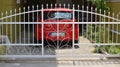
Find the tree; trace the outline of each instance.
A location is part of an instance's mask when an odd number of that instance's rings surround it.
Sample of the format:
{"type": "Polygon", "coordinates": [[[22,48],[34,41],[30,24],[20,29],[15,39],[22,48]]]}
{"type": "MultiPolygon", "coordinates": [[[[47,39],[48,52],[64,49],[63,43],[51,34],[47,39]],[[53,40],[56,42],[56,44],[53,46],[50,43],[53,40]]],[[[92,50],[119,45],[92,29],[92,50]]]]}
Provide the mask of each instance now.
{"type": "Polygon", "coordinates": [[[110,8],[106,5],[106,1],[102,0],[92,0],[93,4],[95,5],[97,9],[101,9],[103,11],[108,11],[106,12],[110,11],[110,8]]]}

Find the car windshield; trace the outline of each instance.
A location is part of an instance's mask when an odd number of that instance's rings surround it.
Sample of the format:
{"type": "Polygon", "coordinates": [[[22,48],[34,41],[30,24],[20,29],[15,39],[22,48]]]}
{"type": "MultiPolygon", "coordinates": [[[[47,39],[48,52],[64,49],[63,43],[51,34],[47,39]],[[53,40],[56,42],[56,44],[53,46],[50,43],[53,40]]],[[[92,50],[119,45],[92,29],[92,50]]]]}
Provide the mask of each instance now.
{"type": "Polygon", "coordinates": [[[62,18],[62,19],[72,19],[72,13],[71,12],[59,12],[57,11],[57,12],[53,11],[52,12],[45,12],[45,15],[44,16],[45,16],[44,18],[46,19],[61,19],[62,18]],[[46,15],[46,16],[45,15],[46,15]]]}

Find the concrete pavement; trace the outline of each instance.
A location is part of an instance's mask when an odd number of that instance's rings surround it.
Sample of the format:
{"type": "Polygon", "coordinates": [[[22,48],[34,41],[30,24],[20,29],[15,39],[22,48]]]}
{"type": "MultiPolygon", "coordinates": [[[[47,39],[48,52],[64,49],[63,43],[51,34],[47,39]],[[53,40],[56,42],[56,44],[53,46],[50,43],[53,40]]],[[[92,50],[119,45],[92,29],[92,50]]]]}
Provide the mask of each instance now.
{"type": "Polygon", "coordinates": [[[120,67],[120,59],[114,59],[110,60],[90,60],[92,61],[88,60],[90,61],[85,60],[71,61],[36,61],[22,62],[8,63],[0,63],[0,67],[120,67]]]}

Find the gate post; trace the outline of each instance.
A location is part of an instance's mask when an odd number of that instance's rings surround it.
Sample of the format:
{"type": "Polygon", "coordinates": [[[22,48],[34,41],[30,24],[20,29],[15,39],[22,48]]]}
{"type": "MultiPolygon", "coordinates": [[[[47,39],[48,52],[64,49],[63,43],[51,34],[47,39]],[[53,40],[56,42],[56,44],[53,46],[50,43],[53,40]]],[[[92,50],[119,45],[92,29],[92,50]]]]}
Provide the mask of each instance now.
{"type": "Polygon", "coordinates": [[[43,9],[43,5],[41,6],[42,10],[41,12],[42,18],[42,55],[44,55],[44,39],[43,41],[44,37],[44,31],[43,27],[44,29],[43,22],[44,17],[43,12],[44,14],[43,9]]]}
{"type": "Polygon", "coordinates": [[[74,31],[74,27],[75,23],[74,25],[75,19],[74,20],[75,14],[75,6],[74,3],[72,8],[73,10],[73,16],[72,20],[73,18],[72,27],[73,27],[72,34],[72,38],[73,36],[72,40],[73,44],[72,42],[72,47],[73,51],[72,55],[74,58],[74,44],[75,46],[74,41],[74,35],[75,37],[74,31]]]}

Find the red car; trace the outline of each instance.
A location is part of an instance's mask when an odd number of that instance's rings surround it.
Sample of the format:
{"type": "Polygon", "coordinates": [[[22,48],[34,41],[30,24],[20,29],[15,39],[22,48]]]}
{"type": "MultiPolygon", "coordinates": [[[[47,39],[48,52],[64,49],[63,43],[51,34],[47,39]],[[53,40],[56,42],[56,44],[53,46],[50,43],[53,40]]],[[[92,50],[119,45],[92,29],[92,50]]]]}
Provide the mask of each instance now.
{"type": "MultiPolygon", "coordinates": [[[[73,11],[71,9],[65,8],[56,8],[54,9],[44,9],[43,12],[44,17],[43,22],[45,23],[49,23],[49,24],[44,24],[43,30],[44,36],[43,35],[44,39],[44,43],[47,44],[55,44],[60,45],[58,44],[62,45],[60,44],[65,44],[67,43],[72,44],[73,34],[72,36],[73,32],[72,34],[73,31],[73,27],[72,24],[53,24],[51,23],[51,25],[50,22],[54,22],[57,23],[55,22],[59,23],[66,22],[70,23],[68,22],[73,22],[73,20],[76,21],[74,17],[73,19],[73,11]]],[[[35,26],[35,37],[36,41],[37,41],[41,42],[42,40],[42,25],[40,24],[36,25],[35,26]]],[[[74,33],[75,34],[74,37],[75,35],[74,40],[76,42],[78,42],[78,24],[75,24],[74,33]]],[[[43,15],[39,14],[38,20],[39,24],[42,20],[41,17],[43,15]]]]}

